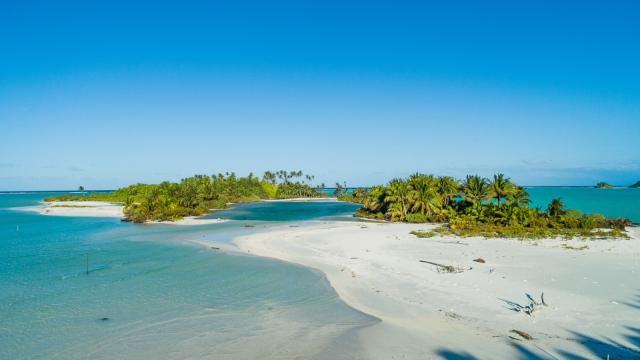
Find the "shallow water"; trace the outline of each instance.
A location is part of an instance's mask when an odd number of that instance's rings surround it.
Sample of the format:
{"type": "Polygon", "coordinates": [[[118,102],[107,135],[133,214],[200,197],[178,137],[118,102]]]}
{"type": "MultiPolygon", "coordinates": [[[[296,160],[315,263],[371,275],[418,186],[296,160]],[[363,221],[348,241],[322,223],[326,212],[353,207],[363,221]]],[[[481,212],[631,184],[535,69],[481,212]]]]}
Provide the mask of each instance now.
{"type": "MultiPolygon", "coordinates": [[[[357,330],[377,321],[343,304],[322,275],[313,270],[273,260],[232,253],[218,252],[200,244],[203,240],[215,243],[229,243],[233,237],[297,221],[332,221],[350,219],[356,205],[337,202],[270,202],[242,204],[209,215],[232,220],[225,223],[189,227],[166,225],[138,225],[121,222],[117,219],[44,216],[10,209],[16,207],[34,205],[49,194],[43,193],[0,194],[0,359],[104,359],[259,358],[263,359],[320,358],[328,359],[353,358],[360,354],[357,330]]],[[[567,207],[640,221],[640,189],[528,188],[534,205],[544,207],[554,197],[561,197],[567,207]]]]}
{"type": "MultiPolygon", "coordinates": [[[[269,358],[322,357],[339,336],[376,321],[370,317],[351,309],[341,301],[322,275],[309,269],[269,259],[217,252],[187,240],[228,241],[235,234],[259,230],[245,228],[242,221],[194,227],[134,225],[113,219],[57,217],[12,211],[5,208],[34,204],[47,194],[3,194],[0,198],[0,359],[46,358],[51,359],[123,358],[269,358]]],[[[350,205],[323,212],[327,216],[336,216],[352,210],[350,205]]],[[[275,203],[270,206],[276,209],[287,205],[275,203]]]]}

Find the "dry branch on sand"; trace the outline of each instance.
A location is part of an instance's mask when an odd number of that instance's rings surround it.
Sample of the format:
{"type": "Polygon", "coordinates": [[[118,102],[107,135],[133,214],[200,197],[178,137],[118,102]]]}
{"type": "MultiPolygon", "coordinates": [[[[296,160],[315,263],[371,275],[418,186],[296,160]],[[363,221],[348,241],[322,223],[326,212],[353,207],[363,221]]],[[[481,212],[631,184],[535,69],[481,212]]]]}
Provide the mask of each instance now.
{"type": "Polygon", "coordinates": [[[510,309],[516,312],[521,312],[531,316],[534,312],[542,307],[548,306],[544,299],[544,293],[541,293],[540,300],[539,302],[534,299],[530,294],[525,294],[529,302],[527,305],[521,305],[517,303],[506,300],[502,300],[506,303],[511,307],[510,309]]]}
{"type": "Polygon", "coordinates": [[[464,271],[465,270],[459,267],[455,267],[451,265],[446,265],[433,262],[425,260],[419,260],[420,262],[425,263],[436,266],[439,273],[441,271],[448,273],[460,273],[464,271]]]}
{"type": "Polygon", "coordinates": [[[529,334],[523,331],[515,329],[513,329],[509,331],[518,335],[524,339],[527,340],[533,340],[533,337],[529,334]]]}

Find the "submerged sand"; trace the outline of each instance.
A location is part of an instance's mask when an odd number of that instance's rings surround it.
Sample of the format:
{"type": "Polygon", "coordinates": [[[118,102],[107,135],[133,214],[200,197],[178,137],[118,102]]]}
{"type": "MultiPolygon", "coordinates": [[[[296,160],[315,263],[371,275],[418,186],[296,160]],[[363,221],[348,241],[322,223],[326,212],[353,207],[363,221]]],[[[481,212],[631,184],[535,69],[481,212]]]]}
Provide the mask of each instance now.
{"type": "Polygon", "coordinates": [[[235,239],[236,244],[244,251],[309,266],[323,271],[342,299],[353,307],[382,320],[379,324],[360,330],[358,338],[364,353],[357,356],[367,359],[413,359],[436,358],[454,359],[551,358],[640,358],[640,235],[637,228],[629,230],[633,240],[529,240],[466,238],[447,236],[420,239],[408,233],[412,230],[426,230],[435,227],[430,225],[348,222],[336,222],[292,228],[282,228],[235,239]],[[542,292],[548,306],[540,306],[530,315],[512,310],[519,305],[528,305],[527,293],[539,301],[542,292]],[[456,272],[451,273],[421,260],[453,266],[456,272]]]}

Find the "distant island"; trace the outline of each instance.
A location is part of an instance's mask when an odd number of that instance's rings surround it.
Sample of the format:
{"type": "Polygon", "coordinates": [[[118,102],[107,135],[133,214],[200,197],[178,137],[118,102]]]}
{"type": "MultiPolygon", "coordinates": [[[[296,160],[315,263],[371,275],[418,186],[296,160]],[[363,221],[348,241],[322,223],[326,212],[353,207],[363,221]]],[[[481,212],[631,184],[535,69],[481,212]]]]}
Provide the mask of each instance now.
{"type": "Polygon", "coordinates": [[[640,181],[637,181],[637,182],[629,186],[629,188],[640,188],[640,181]]]}
{"type": "Polygon", "coordinates": [[[491,180],[477,175],[469,175],[461,182],[449,176],[439,177],[417,173],[406,179],[393,179],[385,186],[377,186],[367,191],[355,191],[350,195],[341,196],[340,199],[359,203],[363,205],[356,213],[359,217],[396,222],[425,223],[445,223],[446,225],[430,232],[415,234],[421,236],[432,236],[449,233],[461,236],[503,237],[526,238],[546,238],[560,236],[568,238],[579,237],[625,237],[625,227],[631,225],[629,219],[608,219],[599,214],[584,214],[577,210],[566,210],[560,199],[553,199],[544,211],[537,208],[529,208],[529,195],[524,188],[514,183],[502,174],[495,174],[491,180]]]}
{"type": "Polygon", "coordinates": [[[595,186],[595,188],[604,189],[610,189],[615,187],[605,182],[598,182],[595,186]]]}
{"type": "Polygon", "coordinates": [[[271,199],[314,198],[326,196],[319,191],[320,187],[313,187],[308,183],[313,180],[314,176],[305,174],[301,171],[287,171],[281,170],[276,172],[266,171],[261,179],[251,174],[246,177],[238,177],[233,173],[219,174],[210,176],[204,175],[198,175],[183,179],[179,182],[163,182],[159,184],[135,184],[122,188],[110,193],[68,194],[44,198],[44,202],[65,201],[97,201],[119,203],[124,205],[124,220],[139,223],[150,221],[176,221],[188,216],[199,216],[216,209],[224,209],[231,203],[248,202],[271,199]]]}

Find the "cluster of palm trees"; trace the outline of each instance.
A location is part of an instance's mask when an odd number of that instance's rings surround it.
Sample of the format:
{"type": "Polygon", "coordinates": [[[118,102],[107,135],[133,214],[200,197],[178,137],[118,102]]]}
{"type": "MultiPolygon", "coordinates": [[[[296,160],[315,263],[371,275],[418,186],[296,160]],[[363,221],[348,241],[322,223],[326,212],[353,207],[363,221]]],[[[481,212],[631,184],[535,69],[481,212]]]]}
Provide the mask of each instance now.
{"type": "Polygon", "coordinates": [[[359,216],[396,221],[419,222],[446,222],[450,231],[460,234],[481,234],[495,236],[515,236],[536,234],[542,237],[560,234],[566,236],[570,235],[591,236],[593,229],[608,227],[620,232],[631,223],[626,219],[608,219],[598,214],[585,214],[576,210],[565,210],[561,199],[553,199],[545,210],[529,207],[530,199],[526,190],[513,182],[503,174],[496,174],[490,179],[475,175],[468,175],[462,182],[447,176],[439,177],[417,173],[406,179],[393,179],[385,186],[377,186],[370,189],[362,202],[363,207],[357,211],[359,216]]]}
{"type": "Polygon", "coordinates": [[[382,214],[389,219],[399,221],[409,220],[440,221],[448,219],[452,212],[466,211],[473,208],[491,207],[502,208],[508,206],[526,207],[529,203],[529,197],[524,188],[518,186],[502,174],[495,174],[491,180],[477,175],[468,175],[463,182],[448,176],[439,177],[417,173],[412,175],[407,179],[393,179],[385,186],[379,186],[372,188],[363,203],[363,211],[375,214],[382,214]]]}
{"type": "Polygon", "coordinates": [[[315,178],[313,175],[305,174],[300,170],[294,171],[279,170],[274,172],[270,171],[265,171],[263,175],[263,180],[268,182],[272,184],[277,184],[279,179],[281,183],[287,184],[293,182],[308,184],[315,178]],[[297,178],[299,180],[292,181],[297,178]]]}
{"type": "Polygon", "coordinates": [[[280,170],[275,172],[267,171],[263,174],[263,182],[272,186],[275,197],[281,199],[300,197],[316,197],[320,196],[319,187],[312,188],[311,183],[315,178],[315,176],[309,174],[305,174],[301,171],[292,171],[280,170]]]}

